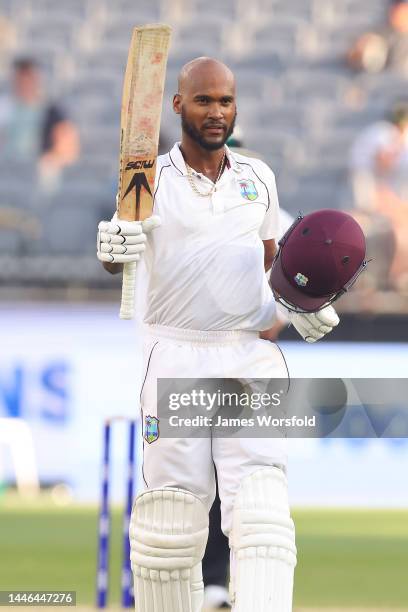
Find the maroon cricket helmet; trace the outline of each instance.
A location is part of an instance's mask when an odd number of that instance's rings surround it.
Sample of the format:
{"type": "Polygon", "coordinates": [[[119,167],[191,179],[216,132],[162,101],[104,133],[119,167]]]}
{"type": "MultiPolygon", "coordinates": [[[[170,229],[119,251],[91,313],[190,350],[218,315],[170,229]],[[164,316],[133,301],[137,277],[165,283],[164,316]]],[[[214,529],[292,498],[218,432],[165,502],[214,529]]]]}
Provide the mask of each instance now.
{"type": "Polygon", "coordinates": [[[289,308],[298,312],[315,312],[336,300],[351,287],[366,265],[366,244],[362,229],[352,216],[342,211],[323,209],[304,216],[300,215],[279,242],[279,249],[273,263],[270,280],[276,299],[289,308]]]}

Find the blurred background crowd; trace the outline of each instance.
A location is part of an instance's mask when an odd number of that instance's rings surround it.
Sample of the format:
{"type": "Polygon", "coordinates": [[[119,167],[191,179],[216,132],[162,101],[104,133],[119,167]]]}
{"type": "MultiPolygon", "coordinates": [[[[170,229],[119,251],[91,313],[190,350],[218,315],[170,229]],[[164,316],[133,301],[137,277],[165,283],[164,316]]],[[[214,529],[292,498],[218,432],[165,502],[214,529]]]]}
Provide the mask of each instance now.
{"type": "Polygon", "coordinates": [[[168,149],[179,134],[178,118],[171,112],[171,96],[176,90],[176,74],[183,63],[196,56],[212,55],[230,64],[238,79],[238,144],[258,152],[276,172],[281,204],[291,215],[329,206],[352,211],[366,231],[371,263],[356,291],[340,307],[355,313],[408,313],[408,2],[384,0],[298,0],[289,3],[284,0],[153,0],[144,3],[133,0],[0,0],[0,294],[17,299],[63,296],[72,299],[113,300],[119,283],[103,273],[94,256],[95,228],[98,220],[112,215],[116,190],[120,101],[123,73],[132,24],[160,21],[170,22],[174,29],[162,123],[162,152],[168,149]]]}

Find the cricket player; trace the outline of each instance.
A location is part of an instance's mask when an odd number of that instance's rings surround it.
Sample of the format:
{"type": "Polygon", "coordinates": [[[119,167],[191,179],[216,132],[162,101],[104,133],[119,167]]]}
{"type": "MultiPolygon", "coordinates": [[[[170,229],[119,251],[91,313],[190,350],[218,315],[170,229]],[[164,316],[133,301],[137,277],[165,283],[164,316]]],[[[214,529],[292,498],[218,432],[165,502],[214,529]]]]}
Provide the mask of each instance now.
{"type": "MultiPolygon", "coordinates": [[[[98,257],[110,273],[120,272],[124,262],[143,261],[148,273],[147,307],[144,314],[145,346],[141,407],[144,430],[144,452],[143,471],[146,490],[135,499],[130,528],[132,569],[134,574],[136,609],[140,612],[198,612],[202,609],[203,591],[201,564],[208,535],[208,513],[215,495],[214,463],[217,469],[222,512],[222,529],[229,538],[231,553],[231,595],[235,612],[289,612],[292,608],[293,579],[296,562],[295,532],[289,509],[286,470],[285,439],[223,438],[161,438],[157,410],[157,378],[282,378],[288,375],[284,358],[276,344],[259,338],[259,333],[273,326],[276,319],[276,303],[264,272],[271,267],[277,248],[275,240],[279,234],[278,198],[273,171],[262,161],[231,152],[224,143],[232,132],[237,112],[234,74],[221,62],[203,56],[182,67],[173,101],[174,112],[181,117],[182,136],[169,153],[158,158],[153,216],[142,222],[119,221],[116,217],[99,225],[98,257]]],[[[318,340],[340,322],[331,305],[313,314],[290,313],[290,320],[308,342],[318,340]]]]}

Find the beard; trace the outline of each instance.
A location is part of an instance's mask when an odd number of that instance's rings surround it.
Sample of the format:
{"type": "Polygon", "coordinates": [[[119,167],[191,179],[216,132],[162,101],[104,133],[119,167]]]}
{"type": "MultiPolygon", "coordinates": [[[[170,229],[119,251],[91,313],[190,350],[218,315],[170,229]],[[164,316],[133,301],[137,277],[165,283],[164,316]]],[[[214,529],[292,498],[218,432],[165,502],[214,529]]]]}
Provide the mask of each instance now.
{"type": "Polygon", "coordinates": [[[181,120],[182,130],[195,142],[204,149],[208,151],[214,151],[219,149],[223,147],[228,139],[232,134],[234,129],[237,115],[236,111],[232,121],[230,125],[224,134],[224,138],[218,142],[213,142],[209,141],[202,135],[200,131],[195,128],[187,119],[185,110],[182,107],[181,112],[181,120]]]}

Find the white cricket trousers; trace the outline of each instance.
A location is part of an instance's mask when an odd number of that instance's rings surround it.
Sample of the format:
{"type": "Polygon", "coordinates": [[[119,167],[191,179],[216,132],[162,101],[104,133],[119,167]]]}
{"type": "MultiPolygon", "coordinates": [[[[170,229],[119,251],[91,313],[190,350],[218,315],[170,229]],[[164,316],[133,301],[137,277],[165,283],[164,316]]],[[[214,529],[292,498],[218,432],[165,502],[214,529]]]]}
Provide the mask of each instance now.
{"type": "MultiPolygon", "coordinates": [[[[199,331],[155,325],[147,325],[145,331],[143,385],[141,392],[141,405],[143,429],[144,434],[146,416],[157,416],[157,378],[287,378],[288,374],[284,357],[276,344],[266,340],[259,339],[258,332],[244,331],[199,331]]],[[[215,496],[215,482],[214,463],[216,467],[222,515],[222,529],[227,536],[231,526],[232,510],[236,494],[244,477],[261,467],[278,465],[285,469],[287,461],[286,440],[282,438],[239,438],[196,437],[168,438],[160,437],[150,444],[143,440],[143,476],[146,488],[179,487],[198,495],[209,511],[215,496]]]]}

